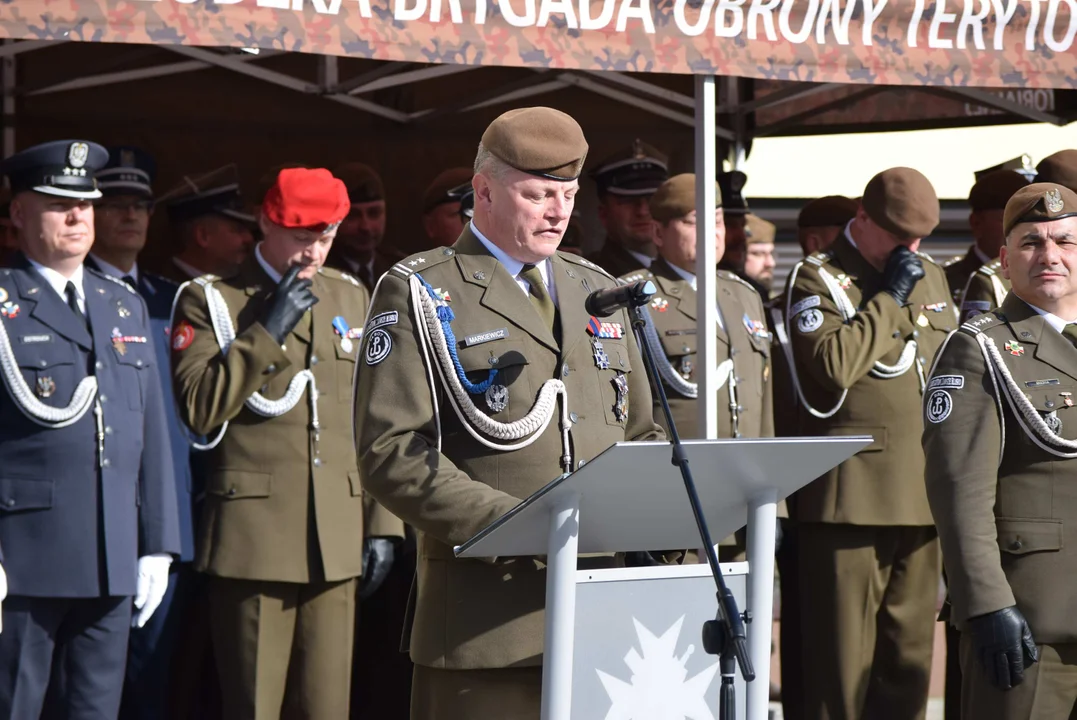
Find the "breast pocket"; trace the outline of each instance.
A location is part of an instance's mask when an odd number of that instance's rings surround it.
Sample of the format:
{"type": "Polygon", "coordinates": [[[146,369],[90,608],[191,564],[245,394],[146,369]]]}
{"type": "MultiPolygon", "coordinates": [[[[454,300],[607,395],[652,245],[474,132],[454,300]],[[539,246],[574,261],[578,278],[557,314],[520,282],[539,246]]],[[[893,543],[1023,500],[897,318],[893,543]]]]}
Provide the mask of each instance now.
{"type": "Polygon", "coordinates": [[[129,408],[137,411],[143,409],[145,400],[143,387],[146,382],[157,381],[157,377],[152,374],[152,359],[149,352],[142,347],[133,350],[129,347],[123,355],[116,353],[115,361],[119,371],[120,383],[129,408]]]}
{"type": "Polygon", "coordinates": [[[660,337],[664,353],[674,370],[687,380],[692,380],[696,363],[697,347],[697,337],[694,332],[690,334],[676,330],[674,331],[664,331],[660,337]]]}
{"type": "Polygon", "coordinates": [[[513,421],[527,414],[535,400],[526,372],[529,363],[525,343],[510,338],[492,341],[464,348],[461,343],[457,350],[457,358],[467,380],[474,385],[480,385],[490,378],[492,369],[497,371],[492,384],[484,393],[474,393],[470,395],[471,400],[482,412],[503,422],[513,421]]]}
{"type": "Polygon", "coordinates": [[[629,405],[632,400],[629,396],[629,375],[632,370],[629,357],[628,344],[622,340],[609,340],[605,339],[600,341],[609,366],[603,369],[596,364],[599,392],[607,424],[624,428],[628,417],[629,405]]]}
{"type": "Polygon", "coordinates": [[[44,346],[22,349],[18,353],[17,358],[20,369],[27,384],[36,398],[47,405],[54,407],[65,407],[70,402],[78,383],[85,377],[88,357],[72,343],[57,342],[44,346]]]}
{"type": "MultiPolygon", "coordinates": [[[[1069,440],[1077,439],[1077,409],[1073,406],[1077,401],[1076,386],[1068,383],[1048,384],[1041,384],[1030,387],[1025,382],[1017,381],[1023,388],[1028,398],[1040,417],[1053,432],[1069,440]]],[[[1021,437],[1026,444],[1033,445],[1026,433],[1021,432],[1021,437]]],[[[1041,383],[1048,383],[1049,381],[1040,380],[1028,382],[1041,383]]]]}

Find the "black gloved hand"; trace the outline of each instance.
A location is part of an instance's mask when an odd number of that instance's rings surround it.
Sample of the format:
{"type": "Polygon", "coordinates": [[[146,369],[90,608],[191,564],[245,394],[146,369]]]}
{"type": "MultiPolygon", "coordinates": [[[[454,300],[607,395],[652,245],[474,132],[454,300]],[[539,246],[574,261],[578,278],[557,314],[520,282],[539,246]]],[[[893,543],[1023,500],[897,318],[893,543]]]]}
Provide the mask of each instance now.
{"type": "Polygon", "coordinates": [[[905,246],[900,245],[891,252],[887,260],[883,273],[883,291],[888,293],[896,300],[899,305],[904,305],[916,284],[925,274],[921,260],[918,255],[905,246]]]}
{"type": "Polygon", "coordinates": [[[1024,617],[1016,607],[1011,606],[1000,610],[970,619],[967,631],[971,636],[976,655],[990,683],[999,690],[1008,690],[1024,681],[1024,669],[1038,661],[1038,651],[1030,629],[1024,617]]]}
{"type": "Polygon", "coordinates": [[[270,297],[260,321],[264,328],[281,344],[309,308],[318,302],[318,298],[314,296],[311,290],[312,281],[308,279],[297,280],[297,276],[302,269],[300,265],[292,265],[282,278],[277,288],[270,297]]]}
{"type": "Polygon", "coordinates": [[[394,540],[386,538],[375,537],[364,540],[362,559],[363,572],[360,579],[358,596],[361,601],[374,594],[384,582],[394,562],[395,550],[394,540]]]}

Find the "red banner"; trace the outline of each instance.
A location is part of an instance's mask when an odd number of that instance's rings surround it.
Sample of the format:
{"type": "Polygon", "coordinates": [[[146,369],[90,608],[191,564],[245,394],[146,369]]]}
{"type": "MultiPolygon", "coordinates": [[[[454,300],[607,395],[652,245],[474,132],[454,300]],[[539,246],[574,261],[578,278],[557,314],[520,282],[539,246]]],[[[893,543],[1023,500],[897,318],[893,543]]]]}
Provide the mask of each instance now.
{"type": "Polygon", "coordinates": [[[0,37],[31,39],[249,47],[399,61],[741,76],[776,80],[974,87],[1067,88],[1077,87],[1077,56],[1073,50],[1077,26],[1077,0],[849,0],[453,0],[20,0],[0,4],[0,37]]]}

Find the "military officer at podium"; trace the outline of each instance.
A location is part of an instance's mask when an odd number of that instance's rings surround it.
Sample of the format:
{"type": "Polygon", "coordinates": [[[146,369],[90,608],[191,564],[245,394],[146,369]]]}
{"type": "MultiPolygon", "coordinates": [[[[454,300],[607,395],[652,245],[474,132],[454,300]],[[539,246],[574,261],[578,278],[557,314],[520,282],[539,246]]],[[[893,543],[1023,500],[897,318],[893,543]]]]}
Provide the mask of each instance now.
{"type": "Polygon", "coordinates": [[[1077,714],[1077,624],[1074,620],[1077,592],[1072,570],[1077,539],[1077,414],[1072,397],[1077,388],[1077,194],[1058,183],[1035,183],[1017,191],[1005,206],[1002,269],[1013,285],[1001,307],[963,324],[942,349],[930,379],[923,409],[927,492],[940,537],[952,605],[950,621],[961,630],[962,717],[971,720],[1065,720],[1077,714]]]}
{"type": "MultiPolygon", "coordinates": [[[[583,306],[590,291],[616,286],[615,279],[589,261],[557,250],[571,214],[588,145],[572,117],[545,107],[512,110],[496,118],[484,132],[476,157],[474,216],[454,246],[416,254],[392,267],[375,292],[359,358],[354,430],[365,489],[419,532],[419,561],[409,648],[415,664],[411,717],[417,719],[487,720],[492,717],[527,720],[539,717],[544,635],[545,566],[540,558],[457,559],[452,550],[563,472],[580,466],[617,441],[660,439],[664,433],[653,423],[648,380],[624,310],[600,321],[589,316],[583,306]]],[[[613,557],[590,558],[598,566],[610,566],[613,557]]]]}
{"type": "Polygon", "coordinates": [[[940,206],[932,185],[921,173],[908,168],[892,168],[876,175],[867,185],[857,215],[827,251],[812,254],[796,266],[790,278],[784,326],[793,354],[792,378],[807,412],[801,414],[805,436],[868,435],[874,439],[870,446],[797,493],[793,513],[799,529],[802,611],[807,717],[894,719],[922,718],[928,694],[937,592],[940,575],[938,543],[922,479],[925,460],[919,442],[921,426],[920,400],[932,357],[957,321],[943,270],[917,251],[922,238],[930,234],[939,222],[940,206]]]}
{"type": "Polygon", "coordinates": [[[348,717],[357,581],[379,583],[392,561],[394,541],[403,537],[403,524],[362,494],[351,431],[352,379],[369,295],[356,277],[322,267],[337,228],[350,207],[344,184],[324,169],[284,168],[262,204],[260,224],[264,238],[234,277],[203,276],[181,288],[173,321],[173,378],[182,417],[193,431],[212,438],[207,461],[209,475],[196,552],[196,567],[209,575],[210,625],[224,701],[224,718],[240,720],[278,717],[283,707],[295,707],[304,717],[337,719],[348,717]]]}
{"type": "Polygon", "coordinates": [[[148,311],[136,290],[82,265],[94,239],[94,200],[100,197],[95,174],[109,159],[104,147],[85,141],[57,141],[33,147],[9,158],[0,167],[12,186],[11,218],[18,234],[20,251],[10,268],[0,271],[0,354],[5,374],[0,400],[0,578],[6,577],[0,648],[0,718],[39,718],[52,673],[50,708],[63,718],[115,718],[119,711],[130,627],[142,628],[150,620],[167,589],[170,563],[181,550],[168,429],[148,311]]]}

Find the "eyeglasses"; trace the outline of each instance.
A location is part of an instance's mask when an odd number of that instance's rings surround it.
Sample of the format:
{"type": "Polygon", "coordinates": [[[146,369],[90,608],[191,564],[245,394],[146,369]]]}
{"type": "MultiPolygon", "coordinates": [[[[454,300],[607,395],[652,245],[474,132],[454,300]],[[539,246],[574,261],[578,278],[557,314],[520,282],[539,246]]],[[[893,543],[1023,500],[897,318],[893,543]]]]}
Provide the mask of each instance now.
{"type": "Polygon", "coordinates": [[[116,212],[128,212],[133,210],[140,212],[148,212],[154,204],[149,200],[134,199],[128,200],[111,200],[98,201],[94,204],[95,209],[116,212]]]}

